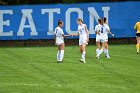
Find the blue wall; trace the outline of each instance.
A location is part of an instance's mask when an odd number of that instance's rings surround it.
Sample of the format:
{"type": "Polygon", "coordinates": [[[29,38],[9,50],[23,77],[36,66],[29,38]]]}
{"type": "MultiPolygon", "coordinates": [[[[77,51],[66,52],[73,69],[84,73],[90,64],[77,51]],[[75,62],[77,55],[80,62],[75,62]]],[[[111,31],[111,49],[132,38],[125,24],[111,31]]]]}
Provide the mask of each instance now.
{"type": "MultiPolygon", "coordinates": [[[[52,39],[53,37],[53,32],[57,24],[58,19],[60,19],[64,21],[64,25],[63,29],[65,33],[66,34],[75,33],[77,29],[76,19],[79,17],[83,18],[84,23],[88,25],[87,26],[90,31],[90,38],[95,38],[94,29],[93,29],[97,23],[97,19],[100,17],[104,17],[104,16],[108,18],[108,23],[110,27],[112,32],[114,33],[116,38],[120,38],[135,37],[135,32],[133,28],[136,22],[140,20],[140,11],[139,13],[140,6],[140,2],[120,2],[116,3],[92,3],[72,4],[64,4],[44,5],[33,5],[13,6],[0,6],[0,40],[16,40],[37,39],[52,39]],[[51,16],[50,11],[54,11],[52,16],[53,20],[51,20],[51,16]],[[104,9],[109,9],[107,10],[102,10],[104,9]],[[44,12],[44,11],[48,11],[49,12],[44,12]],[[70,20],[70,23],[67,21],[70,20]],[[88,10],[90,9],[91,11],[88,10]],[[49,21],[50,18],[50,23],[49,21]],[[70,30],[69,28],[70,25],[70,30]]],[[[68,37],[71,38],[79,38],[77,37],[68,37]]],[[[112,38],[111,35],[110,38],[112,38]]]]}

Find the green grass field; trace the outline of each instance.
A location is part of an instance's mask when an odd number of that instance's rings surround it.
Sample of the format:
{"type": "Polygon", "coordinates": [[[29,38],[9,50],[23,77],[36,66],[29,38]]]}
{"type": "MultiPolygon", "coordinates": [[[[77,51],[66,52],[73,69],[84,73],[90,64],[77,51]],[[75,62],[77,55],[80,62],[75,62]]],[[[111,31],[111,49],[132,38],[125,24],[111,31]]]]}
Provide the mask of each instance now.
{"type": "Polygon", "coordinates": [[[80,63],[78,60],[80,58],[79,51],[79,47],[77,46],[66,46],[65,50],[65,54],[64,63],[60,64],[56,63],[56,59],[57,47],[22,47],[18,48],[12,47],[0,48],[0,93],[140,93],[140,53],[138,56],[136,53],[135,46],[133,45],[111,45],[110,48],[110,53],[111,59],[106,59],[103,54],[102,56],[98,61],[95,57],[95,46],[88,46],[87,49],[87,63],[85,64],[80,63]]]}

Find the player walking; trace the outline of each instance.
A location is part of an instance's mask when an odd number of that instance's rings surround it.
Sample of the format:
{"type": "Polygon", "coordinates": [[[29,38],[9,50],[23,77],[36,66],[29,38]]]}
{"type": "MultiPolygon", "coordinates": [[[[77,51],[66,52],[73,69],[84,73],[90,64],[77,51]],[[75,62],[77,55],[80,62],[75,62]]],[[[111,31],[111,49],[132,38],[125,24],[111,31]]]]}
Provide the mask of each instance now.
{"type": "Polygon", "coordinates": [[[79,36],[79,44],[80,48],[81,58],[82,59],[78,60],[84,63],[86,63],[85,57],[86,55],[86,48],[87,44],[89,41],[89,32],[85,23],[84,25],[82,19],[78,18],[77,20],[78,28],[78,33],[76,34],[71,34],[74,36],[79,36]]]}
{"type": "Polygon", "coordinates": [[[99,25],[99,29],[97,33],[99,35],[100,35],[101,42],[102,44],[102,48],[101,48],[96,56],[96,58],[100,59],[99,58],[99,57],[102,53],[107,45],[108,39],[108,33],[112,35],[113,36],[115,35],[111,33],[109,29],[108,31],[108,29],[104,24],[104,17],[101,22],[102,22],[100,26],[99,25]]]}
{"type": "Polygon", "coordinates": [[[139,54],[140,42],[140,21],[136,23],[134,27],[135,30],[137,30],[136,35],[137,45],[136,43],[137,54],[139,54]]]}

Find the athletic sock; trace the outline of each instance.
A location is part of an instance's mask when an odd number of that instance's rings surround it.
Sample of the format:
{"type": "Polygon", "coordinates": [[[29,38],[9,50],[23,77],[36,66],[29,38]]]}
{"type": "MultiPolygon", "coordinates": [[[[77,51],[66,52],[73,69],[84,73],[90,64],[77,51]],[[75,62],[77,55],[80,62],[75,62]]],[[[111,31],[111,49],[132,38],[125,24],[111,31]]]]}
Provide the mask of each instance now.
{"type": "Polygon", "coordinates": [[[64,55],[64,50],[59,50],[61,51],[60,54],[60,61],[63,61],[64,55]]]}
{"type": "Polygon", "coordinates": [[[140,45],[138,44],[136,44],[136,47],[138,54],[139,52],[140,45]]]}
{"type": "Polygon", "coordinates": [[[99,49],[96,49],[96,56],[99,52],[99,49]]]}
{"type": "Polygon", "coordinates": [[[60,51],[58,51],[57,54],[57,61],[60,61],[60,51]]]}
{"type": "Polygon", "coordinates": [[[106,57],[107,55],[107,49],[104,49],[104,53],[106,57]]]}
{"type": "Polygon", "coordinates": [[[102,48],[97,55],[98,57],[102,54],[103,50],[102,48]]]}
{"type": "Polygon", "coordinates": [[[82,54],[81,55],[81,56],[83,60],[84,63],[85,61],[86,52],[84,50],[82,54]]]}
{"type": "Polygon", "coordinates": [[[106,51],[106,56],[109,57],[109,52],[107,48],[106,51]]]}

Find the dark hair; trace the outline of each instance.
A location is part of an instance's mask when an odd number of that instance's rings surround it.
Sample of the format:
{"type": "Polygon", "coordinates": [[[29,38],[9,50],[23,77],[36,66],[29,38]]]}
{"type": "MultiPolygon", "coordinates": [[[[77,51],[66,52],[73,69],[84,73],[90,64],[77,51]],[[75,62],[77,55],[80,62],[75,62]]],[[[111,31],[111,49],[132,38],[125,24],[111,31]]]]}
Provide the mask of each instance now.
{"type": "Polygon", "coordinates": [[[104,23],[104,18],[102,18],[101,21],[101,25],[105,24],[104,23]]]}
{"type": "Polygon", "coordinates": [[[83,22],[81,18],[78,18],[77,21],[81,21],[83,24],[83,22]]]}
{"type": "Polygon", "coordinates": [[[58,22],[58,26],[59,25],[63,23],[59,18],[58,22]]]}
{"type": "Polygon", "coordinates": [[[98,22],[101,24],[102,23],[100,18],[99,20],[98,18],[98,22]]]}
{"type": "Polygon", "coordinates": [[[106,23],[107,19],[105,16],[103,19],[104,23],[106,23]]]}

